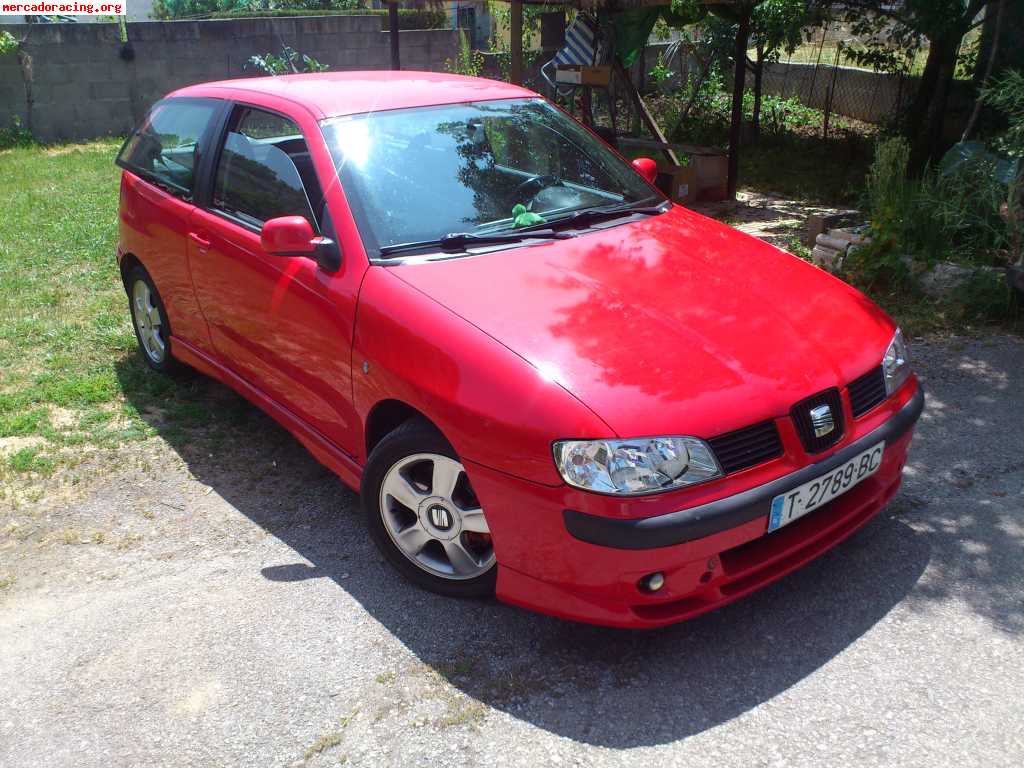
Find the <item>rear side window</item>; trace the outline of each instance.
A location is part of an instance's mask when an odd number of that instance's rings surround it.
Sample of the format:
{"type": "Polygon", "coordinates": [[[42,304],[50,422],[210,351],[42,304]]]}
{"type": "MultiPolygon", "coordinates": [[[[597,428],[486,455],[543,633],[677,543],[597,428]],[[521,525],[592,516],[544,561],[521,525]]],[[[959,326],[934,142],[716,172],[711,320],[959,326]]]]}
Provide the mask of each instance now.
{"type": "Polygon", "coordinates": [[[127,140],[117,159],[118,165],[186,199],[190,199],[193,194],[203,136],[210,127],[220,105],[217,101],[196,99],[168,99],[155,105],[143,123],[127,140]]]}
{"type": "Polygon", "coordinates": [[[304,216],[315,230],[319,230],[319,221],[322,210],[322,196],[306,143],[297,124],[284,117],[252,108],[238,107],[232,116],[216,170],[213,195],[213,207],[250,226],[258,228],[267,220],[282,216],[295,215],[304,216]]]}

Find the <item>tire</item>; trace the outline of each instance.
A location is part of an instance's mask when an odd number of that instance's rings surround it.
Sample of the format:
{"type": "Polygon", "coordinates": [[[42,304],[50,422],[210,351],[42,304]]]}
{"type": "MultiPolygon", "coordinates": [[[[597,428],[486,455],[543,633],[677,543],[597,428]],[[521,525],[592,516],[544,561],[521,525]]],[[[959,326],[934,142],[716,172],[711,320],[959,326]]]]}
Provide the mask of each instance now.
{"type": "Polygon", "coordinates": [[[127,274],[125,284],[133,327],[143,360],[151,369],[167,375],[179,375],[187,371],[186,367],[171,355],[171,331],[165,307],[158,291],[147,271],[142,266],[136,265],[127,274]]]}
{"type": "Polygon", "coordinates": [[[456,453],[441,433],[426,420],[417,418],[407,421],[381,440],[369,456],[361,484],[362,506],[370,535],[386,559],[408,580],[426,590],[453,597],[478,597],[494,594],[497,568],[485,518],[456,453]]]}

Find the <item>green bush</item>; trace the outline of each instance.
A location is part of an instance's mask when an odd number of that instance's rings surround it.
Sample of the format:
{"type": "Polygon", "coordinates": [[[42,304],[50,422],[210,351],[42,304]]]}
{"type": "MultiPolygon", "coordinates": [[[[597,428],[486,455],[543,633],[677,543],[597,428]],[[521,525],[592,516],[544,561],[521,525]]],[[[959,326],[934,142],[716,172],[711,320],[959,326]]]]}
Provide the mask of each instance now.
{"type": "Polygon", "coordinates": [[[317,60],[307,55],[299,53],[289,46],[284,46],[280,56],[270,52],[260,55],[249,56],[244,68],[252,68],[272,76],[302,72],[307,73],[328,71],[329,66],[322,64],[317,60]]]}
{"type": "Polygon", "coordinates": [[[19,118],[15,117],[7,128],[0,128],[0,150],[29,147],[37,143],[31,133],[25,128],[22,125],[19,118]]]}
{"type": "MultiPolygon", "coordinates": [[[[336,15],[378,16],[383,28],[387,25],[388,9],[373,9],[363,7],[362,0],[329,0],[329,7],[325,8],[321,0],[287,0],[273,3],[276,7],[268,8],[269,3],[256,0],[250,2],[235,0],[155,0],[152,13],[154,18],[164,20],[257,18],[336,15]]],[[[450,27],[447,12],[437,9],[424,8],[420,9],[399,9],[399,29],[441,29],[450,27]]]]}
{"type": "Polygon", "coordinates": [[[460,29],[459,34],[460,45],[456,60],[447,59],[445,63],[445,70],[451,73],[474,77],[479,77],[484,67],[484,56],[480,51],[472,49],[469,39],[464,30],[460,29]]]}
{"type": "Polygon", "coordinates": [[[1024,157],[1024,73],[1018,70],[1007,70],[1002,76],[982,89],[981,98],[984,103],[1003,115],[1008,125],[1007,130],[994,141],[995,148],[1012,157],[1024,157]]]}
{"type": "Polygon", "coordinates": [[[8,32],[5,30],[0,30],[0,56],[11,54],[17,52],[19,45],[18,41],[8,32]]]}
{"type": "MultiPolygon", "coordinates": [[[[904,256],[909,256],[918,268],[926,268],[940,261],[951,261],[963,264],[1000,266],[1008,264],[1011,245],[1010,224],[1000,212],[1007,198],[1007,188],[1001,181],[994,165],[983,156],[959,163],[946,172],[929,168],[921,179],[908,179],[907,170],[910,148],[904,138],[889,138],[877,144],[875,159],[867,176],[863,202],[869,217],[871,242],[848,259],[846,270],[857,283],[870,286],[882,283],[902,287],[909,274],[904,256]]],[[[992,316],[994,307],[1006,307],[1007,295],[997,286],[980,285],[973,288],[970,296],[964,296],[964,304],[982,307],[978,316],[992,316]]]]}

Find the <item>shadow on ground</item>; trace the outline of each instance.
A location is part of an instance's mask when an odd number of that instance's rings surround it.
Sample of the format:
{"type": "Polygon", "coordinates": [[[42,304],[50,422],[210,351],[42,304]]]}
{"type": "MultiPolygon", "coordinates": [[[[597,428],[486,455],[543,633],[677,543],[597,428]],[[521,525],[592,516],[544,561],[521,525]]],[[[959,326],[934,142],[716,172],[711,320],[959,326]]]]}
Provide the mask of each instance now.
{"type": "MultiPolygon", "coordinates": [[[[928,601],[942,599],[966,580],[971,591],[986,595],[971,606],[1008,632],[1020,631],[1024,609],[1015,599],[1014,580],[1019,582],[1024,539],[1007,533],[999,518],[974,505],[966,540],[962,521],[935,507],[950,502],[952,511],[970,502],[971,486],[942,485],[945,498],[928,494],[935,483],[908,482],[913,487],[857,535],[797,573],[743,601],[686,624],[654,632],[634,633],[570,624],[487,601],[457,601],[425,593],[405,584],[385,565],[366,536],[355,496],[267,417],[254,408],[216,437],[222,449],[211,453],[207,440],[153,421],[198,480],[295,551],[296,561],[262,568],[263,577],[284,583],[324,577],[352,596],[413,653],[474,699],[553,733],[590,744],[619,748],[667,743],[721,724],[780,694],[839,655],[902,602],[925,611],[928,601]]],[[[947,406],[929,410],[911,466],[931,474],[933,461],[943,461],[951,415],[947,406]]],[[[202,380],[211,397],[230,398],[219,385],[202,380]]],[[[993,389],[992,396],[1013,398],[1013,393],[993,389]]],[[[123,374],[139,363],[125,360],[123,374]]],[[[935,398],[939,404],[949,401],[941,391],[935,398]]]]}

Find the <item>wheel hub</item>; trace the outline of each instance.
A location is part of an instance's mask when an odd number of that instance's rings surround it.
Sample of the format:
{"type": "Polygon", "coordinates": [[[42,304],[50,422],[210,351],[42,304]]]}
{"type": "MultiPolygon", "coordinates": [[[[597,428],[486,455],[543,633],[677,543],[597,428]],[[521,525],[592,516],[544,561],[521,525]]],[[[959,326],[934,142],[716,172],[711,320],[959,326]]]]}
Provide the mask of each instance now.
{"type": "Polygon", "coordinates": [[[457,510],[444,499],[435,496],[426,499],[419,505],[418,516],[422,526],[435,538],[443,540],[450,540],[458,536],[462,529],[460,516],[457,510]]]}

